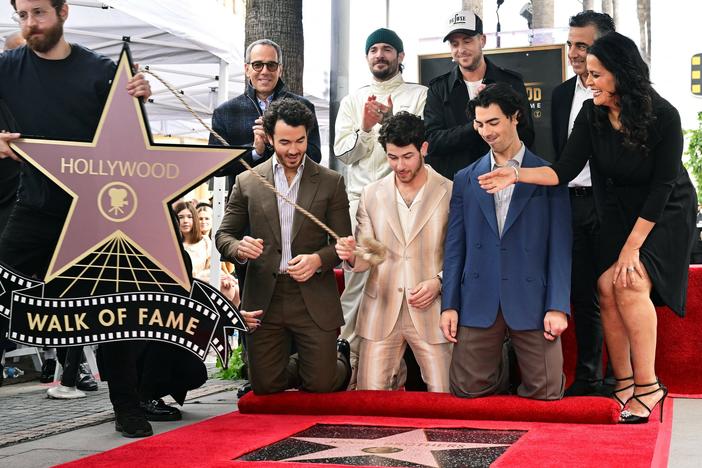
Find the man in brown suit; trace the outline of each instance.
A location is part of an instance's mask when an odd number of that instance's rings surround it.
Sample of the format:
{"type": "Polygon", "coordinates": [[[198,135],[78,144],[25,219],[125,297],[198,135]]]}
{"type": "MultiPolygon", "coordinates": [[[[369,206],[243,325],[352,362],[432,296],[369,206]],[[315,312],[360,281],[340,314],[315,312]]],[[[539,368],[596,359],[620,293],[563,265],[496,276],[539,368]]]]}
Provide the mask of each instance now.
{"type": "MultiPolygon", "coordinates": [[[[336,351],[337,330],[344,323],[333,268],[340,262],[328,234],[268,189],[249,172],[238,175],[224,217],[216,236],[216,244],[224,259],[248,263],[247,280],[244,286],[242,308],[251,312],[247,313],[247,324],[253,324],[254,332],[247,336],[249,376],[255,394],[268,394],[298,387],[309,392],[327,392],[345,389],[350,377],[348,358],[348,343],[342,341],[339,356],[336,351]],[[298,354],[289,356],[293,342],[298,354]],[[251,235],[244,235],[247,225],[251,235]]],[[[342,237],[351,233],[348,203],[343,179],[339,174],[317,164],[305,155],[309,132],[314,124],[314,116],[303,104],[286,98],[273,103],[264,115],[264,128],[276,157],[254,169],[286,196],[315,215],[342,237]]]]}
{"type": "Polygon", "coordinates": [[[421,117],[402,111],[387,120],[381,128],[378,139],[386,153],[392,173],[363,189],[357,213],[356,239],[367,237],[375,238],[387,247],[386,261],[372,269],[367,261],[354,255],[355,239],[350,237],[337,242],[337,254],[357,271],[372,270],[365,286],[356,324],[356,333],[361,337],[357,389],[389,390],[395,387],[394,376],[398,374],[402,357],[408,342],[416,358],[429,391],[448,392],[451,345],[440,331],[440,310],[441,273],[452,183],[423,162],[428,147],[424,139],[424,125],[421,117]]]}

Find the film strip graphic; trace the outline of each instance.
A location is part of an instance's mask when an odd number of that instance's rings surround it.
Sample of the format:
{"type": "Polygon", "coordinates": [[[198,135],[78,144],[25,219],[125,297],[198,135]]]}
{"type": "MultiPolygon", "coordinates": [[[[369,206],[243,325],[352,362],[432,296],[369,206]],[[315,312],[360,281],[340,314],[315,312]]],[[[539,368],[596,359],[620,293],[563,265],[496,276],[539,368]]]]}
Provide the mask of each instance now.
{"type": "Polygon", "coordinates": [[[15,272],[7,268],[0,264],[0,318],[3,317],[9,320],[11,311],[10,306],[10,299],[13,291],[32,290],[36,288],[41,288],[40,294],[43,295],[43,282],[26,277],[15,272]]]}
{"type": "Polygon", "coordinates": [[[9,336],[11,340],[25,345],[58,347],[95,344],[125,340],[156,340],[170,343],[186,349],[204,360],[210,345],[216,351],[223,363],[227,363],[231,351],[228,336],[234,329],[246,331],[246,326],[238,310],[227,301],[217,290],[207,283],[195,279],[189,296],[163,292],[129,292],[77,298],[57,298],[43,297],[44,283],[27,278],[0,265],[0,314],[10,321],[9,336]]]}

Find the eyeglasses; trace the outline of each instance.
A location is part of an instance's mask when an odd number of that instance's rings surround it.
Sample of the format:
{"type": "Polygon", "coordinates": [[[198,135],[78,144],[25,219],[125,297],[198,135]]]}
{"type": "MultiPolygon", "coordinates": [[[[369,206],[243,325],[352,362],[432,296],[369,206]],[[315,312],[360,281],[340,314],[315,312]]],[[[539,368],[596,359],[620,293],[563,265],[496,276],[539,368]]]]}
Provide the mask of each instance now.
{"type": "Polygon", "coordinates": [[[277,71],[278,68],[280,64],[277,62],[271,62],[256,61],[248,63],[254,70],[254,71],[259,72],[263,69],[264,65],[268,70],[268,71],[273,72],[277,71]]]}
{"type": "Polygon", "coordinates": [[[31,17],[38,22],[42,22],[46,20],[49,16],[48,14],[50,10],[44,9],[36,8],[30,11],[17,11],[11,15],[12,20],[19,24],[23,24],[31,17]]]}

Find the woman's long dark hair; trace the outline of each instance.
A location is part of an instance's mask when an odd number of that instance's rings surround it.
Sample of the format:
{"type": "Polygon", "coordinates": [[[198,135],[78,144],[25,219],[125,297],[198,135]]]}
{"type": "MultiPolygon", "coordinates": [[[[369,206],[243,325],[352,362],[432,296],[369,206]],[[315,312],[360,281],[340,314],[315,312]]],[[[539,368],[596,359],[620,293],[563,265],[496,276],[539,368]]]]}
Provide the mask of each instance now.
{"type": "MultiPolygon", "coordinates": [[[[652,97],[655,92],[651,85],[649,77],[649,68],[642,58],[638,48],[634,42],[627,37],[615,32],[610,32],[596,40],[587,52],[594,55],[615,78],[615,91],[621,110],[619,117],[624,137],[624,145],[630,149],[642,151],[647,154],[649,150],[646,145],[648,134],[648,128],[655,118],[653,114],[652,103],[652,97]]],[[[607,120],[607,110],[596,107],[597,117],[600,125],[607,120]]]]}

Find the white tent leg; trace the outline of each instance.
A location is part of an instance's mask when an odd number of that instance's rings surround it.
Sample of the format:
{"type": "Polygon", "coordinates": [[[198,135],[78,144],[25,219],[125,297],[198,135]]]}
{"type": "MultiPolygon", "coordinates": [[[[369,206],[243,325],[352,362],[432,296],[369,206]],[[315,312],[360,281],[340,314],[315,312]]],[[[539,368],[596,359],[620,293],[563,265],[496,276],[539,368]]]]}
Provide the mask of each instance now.
{"type": "MultiPolygon", "coordinates": [[[[223,217],[225,205],[225,177],[215,177],[213,185],[213,207],[212,232],[216,232],[220,225],[223,217]]],[[[220,66],[219,81],[217,103],[219,105],[225,102],[228,97],[228,88],[229,82],[228,63],[221,59],[220,66]]],[[[220,268],[214,266],[220,264],[220,255],[214,242],[212,242],[211,260],[210,264],[212,265],[210,276],[210,284],[218,288],[220,280],[220,268]]]]}

